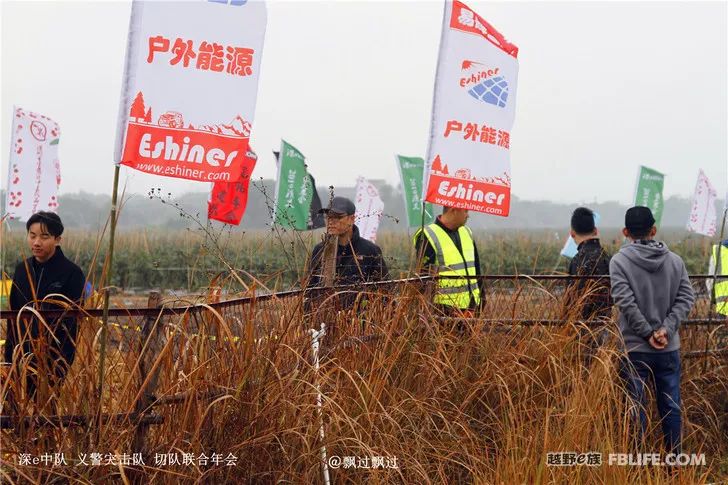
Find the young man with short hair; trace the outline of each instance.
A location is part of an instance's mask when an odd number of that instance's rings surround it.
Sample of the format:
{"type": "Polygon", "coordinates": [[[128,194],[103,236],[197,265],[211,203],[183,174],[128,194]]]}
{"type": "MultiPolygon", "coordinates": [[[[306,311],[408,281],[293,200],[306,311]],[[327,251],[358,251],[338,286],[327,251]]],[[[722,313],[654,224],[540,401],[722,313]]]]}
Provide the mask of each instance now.
{"type": "MultiPolygon", "coordinates": [[[[19,263],[15,269],[9,301],[10,309],[17,312],[24,306],[29,305],[39,310],[61,309],[68,306],[69,302],[65,298],[50,296],[58,294],[77,304],[81,303],[85,280],[83,272],[78,266],[66,258],[60,247],[61,238],[64,228],[60,218],[56,213],[41,211],[32,215],[26,223],[27,240],[32,256],[19,263]]],[[[37,370],[27,370],[28,396],[34,396],[38,383],[34,373],[48,376],[50,385],[59,384],[64,378],[75,358],[77,327],[77,318],[69,317],[46,321],[47,327],[39,322],[30,312],[24,312],[21,319],[9,322],[4,352],[5,361],[19,365],[25,354],[36,354],[43,346],[48,350],[45,364],[40,363],[35,355],[26,361],[37,370]],[[46,328],[50,329],[52,336],[47,333],[46,328]]]]}
{"type": "Polygon", "coordinates": [[[656,233],[655,220],[649,208],[637,205],[626,212],[623,234],[629,241],[610,261],[611,290],[612,296],[619,310],[619,326],[627,355],[623,372],[630,395],[640,406],[640,436],[644,437],[646,429],[646,398],[645,387],[652,379],[662,426],[665,446],[669,453],[681,453],[681,416],[680,377],[681,373],[679,325],[688,315],[695,301],[695,297],[684,262],[679,256],[669,250],[665,243],[654,239],[656,233]]]}
{"type": "MultiPolygon", "coordinates": [[[[572,213],[570,234],[578,247],[576,256],[569,263],[569,276],[609,276],[610,256],[601,245],[593,211],[584,207],[579,207],[572,213]]],[[[580,316],[585,322],[596,318],[607,319],[611,317],[611,304],[609,282],[592,279],[581,279],[571,281],[567,290],[567,304],[580,304],[580,316]]]]}

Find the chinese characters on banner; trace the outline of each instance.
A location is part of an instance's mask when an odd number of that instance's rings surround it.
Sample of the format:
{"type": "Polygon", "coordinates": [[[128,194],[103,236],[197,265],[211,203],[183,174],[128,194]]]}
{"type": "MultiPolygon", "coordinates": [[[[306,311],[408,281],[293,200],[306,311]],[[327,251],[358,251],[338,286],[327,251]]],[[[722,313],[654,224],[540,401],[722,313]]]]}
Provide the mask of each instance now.
{"type": "Polygon", "coordinates": [[[241,5],[202,1],[171,1],[167,2],[134,0],[132,8],[116,144],[115,162],[152,174],[208,182],[234,183],[251,173],[256,160],[248,156],[251,125],[254,115],[266,20],[266,9],[263,1],[251,1],[241,5]]]}
{"type": "Polygon", "coordinates": [[[250,177],[257,156],[252,150],[247,154],[254,162],[252,168],[247,165],[243,166],[243,171],[239,179],[234,182],[214,182],[211,191],[208,203],[208,219],[215,220],[232,225],[239,225],[246,209],[248,197],[250,177]]]}
{"type": "Polygon", "coordinates": [[[5,215],[11,219],[26,220],[34,213],[42,210],[55,212],[58,207],[58,190],[61,180],[58,147],[60,133],[59,124],[46,116],[14,107],[11,134],[6,193],[5,215]]]}
{"type": "Polygon", "coordinates": [[[314,178],[308,173],[304,155],[293,146],[281,139],[281,149],[277,156],[278,174],[275,193],[274,222],[280,226],[302,231],[323,227],[325,224],[322,215],[317,213],[321,208],[321,202],[316,189],[314,178]]]}
{"type": "Polygon", "coordinates": [[[424,159],[417,157],[406,157],[397,155],[396,159],[401,179],[404,200],[408,223],[408,227],[418,227],[424,222],[425,225],[432,223],[435,220],[433,206],[429,203],[425,203],[425,216],[423,220],[422,213],[423,211],[422,188],[424,169],[424,159]]]}
{"type": "Polygon", "coordinates": [[[355,208],[356,206],[355,223],[359,230],[360,236],[365,239],[375,242],[379,223],[383,213],[384,205],[375,186],[363,177],[358,177],[356,187],[355,208]]]}
{"type": "Polygon", "coordinates": [[[655,225],[659,227],[663,210],[663,198],[664,174],[644,166],[639,166],[638,180],[635,195],[635,205],[649,207],[655,220],[655,225]]]}
{"type": "Polygon", "coordinates": [[[510,171],[510,132],[514,121],[518,66],[517,56],[518,48],[509,42],[486,21],[463,3],[455,0],[446,2],[435,86],[430,140],[425,170],[425,200],[440,205],[467,209],[505,217],[509,215],[511,182],[510,171]]]}
{"type": "Polygon", "coordinates": [[[707,177],[701,169],[699,172],[692,201],[691,211],[687,225],[687,230],[699,234],[712,237],[716,234],[717,222],[717,214],[715,205],[717,197],[717,192],[712,185],[707,177]]]}

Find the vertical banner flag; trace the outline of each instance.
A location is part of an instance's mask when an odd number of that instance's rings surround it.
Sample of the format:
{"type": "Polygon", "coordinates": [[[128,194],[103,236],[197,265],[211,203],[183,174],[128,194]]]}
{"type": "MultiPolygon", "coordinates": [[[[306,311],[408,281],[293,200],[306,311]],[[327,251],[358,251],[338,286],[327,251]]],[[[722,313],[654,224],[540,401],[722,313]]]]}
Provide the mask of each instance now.
{"type": "Polygon", "coordinates": [[[42,210],[55,212],[58,207],[58,188],[61,181],[58,154],[58,146],[60,133],[59,124],[46,116],[14,107],[11,131],[10,154],[8,166],[8,182],[6,188],[5,216],[11,219],[26,220],[34,213],[42,210]]]}
{"type": "MultiPolygon", "coordinates": [[[[211,191],[208,202],[208,219],[215,220],[232,225],[239,225],[243,217],[247,204],[249,191],[250,173],[246,170],[236,182],[214,182],[211,191]]],[[[257,155],[250,149],[252,159],[257,161],[257,155]]],[[[251,172],[254,166],[249,168],[251,172]]]]}
{"type": "Polygon", "coordinates": [[[293,146],[282,140],[281,147],[278,157],[278,174],[275,194],[274,223],[284,227],[302,231],[313,228],[313,223],[311,215],[311,210],[313,195],[316,191],[313,178],[308,175],[303,154],[293,146]]]}
{"type": "MultiPolygon", "coordinates": [[[[417,157],[405,157],[397,154],[396,158],[401,180],[405,207],[407,215],[408,227],[419,227],[423,222],[422,213],[423,207],[422,192],[423,194],[422,186],[424,175],[424,159],[417,157]]],[[[434,222],[434,211],[431,203],[425,203],[425,210],[424,225],[434,222]]]]}
{"type": "MultiPolygon", "coordinates": [[[[578,251],[578,247],[573,239],[570,234],[565,244],[560,253],[561,255],[566,257],[570,259],[576,256],[578,251]]],[[[600,219],[600,215],[596,212],[594,212],[594,219],[595,227],[599,226],[600,219]]]]}
{"type": "MultiPolygon", "coordinates": [[[[311,230],[325,227],[325,221],[323,213],[320,212],[323,206],[318,192],[315,179],[311,173],[307,173],[310,181],[310,186],[312,189],[312,197],[309,212],[309,220],[307,229],[311,230]]],[[[277,169],[280,167],[280,152],[274,150],[273,152],[277,169]]],[[[278,184],[276,187],[276,191],[278,191],[278,184]]]]}
{"type": "Polygon", "coordinates": [[[648,207],[652,211],[655,221],[655,225],[659,227],[663,211],[663,200],[664,174],[650,168],[640,165],[635,196],[635,205],[648,207]]]}
{"type": "Polygon", "coordinates": [[[713,187],[701,168],[699,172],[692,201],[691,211],[687,225],[687,230],[693,232],[710,237],[714,237],[717,227],[717,214],[715,204],[717,197],[717,192],[713,187]]]}
{"type": "Polygon", "coordinates": [[[312,189],[312,198],[309,213],[309,224],[308,229],[316,229],[325,227],[325,221],[323,213],[320,212],[322,208],[322,203],[316,188],[316,183],[314,177],[309,173],[308,175],[312,189]]]}
{"type": "Polygon", "coordinates": [[[115,162],[152,174],[208,182],[235,182],[251,173],[255,162],[249,151],[249,138],[254,114],[266,21],[266,7],[263,1],[224,3],[208,1],[153,1],[133,0],[132,7],[116,141],[115,162]]]}
{"type": "Polygon", "coordinates": [[[518,66],[517,56],[518,48],[506,40],[495,28],[459,0],[446,1],[445,6],[433,104],[431,130],[425,174],[425,200],[440,205],[472,210],[505,217],[509,215],[511,182],[510,171],[510,131],[514,122],[518,66]]]}
{"type": "Polygon", "coordinates": [[[363,177],[357,177],[355,204],[356,212],[355,223],[359,230],[360,236],[365,239],[375,242],[379,223],[383,213],[384,204],[376,187],[363,177]]]}

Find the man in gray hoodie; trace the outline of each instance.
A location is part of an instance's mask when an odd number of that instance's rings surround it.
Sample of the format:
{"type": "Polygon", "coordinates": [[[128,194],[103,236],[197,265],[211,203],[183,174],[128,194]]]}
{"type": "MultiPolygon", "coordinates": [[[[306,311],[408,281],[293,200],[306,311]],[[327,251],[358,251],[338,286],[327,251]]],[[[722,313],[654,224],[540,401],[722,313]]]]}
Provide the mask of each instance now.
{"type": "Polygon", "coordinates": [[[640,406],[640,425],[642,438],[646,430],[646,404],[645,385],[652,379],[662,426],[665,445],[669,453],[680,453],[681,443],[680,354],[679,325],[688,315],[696,299],[683,260],[668,249],[664,242],[654,240],[656,230],[654,217],[648,207],[636,206],[626,212],[623,234],[630,241],[610,261],[611,295],[619,310],[619,328],[626,348],[627,358],[624,373],[630,395],[640,406]]]}

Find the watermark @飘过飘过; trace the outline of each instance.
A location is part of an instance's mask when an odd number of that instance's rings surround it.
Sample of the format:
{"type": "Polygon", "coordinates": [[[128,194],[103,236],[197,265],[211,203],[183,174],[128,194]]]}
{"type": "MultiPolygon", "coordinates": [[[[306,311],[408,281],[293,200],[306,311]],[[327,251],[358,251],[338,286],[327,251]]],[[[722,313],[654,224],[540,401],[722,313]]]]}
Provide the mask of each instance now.
{"type": "Polygon", "coordinates": [[[346,469],[398,469],[397,456],[343,456],[332,455],[327,461],[329,467],[333,469],[337,469],[341,468],[346,469]]]}

